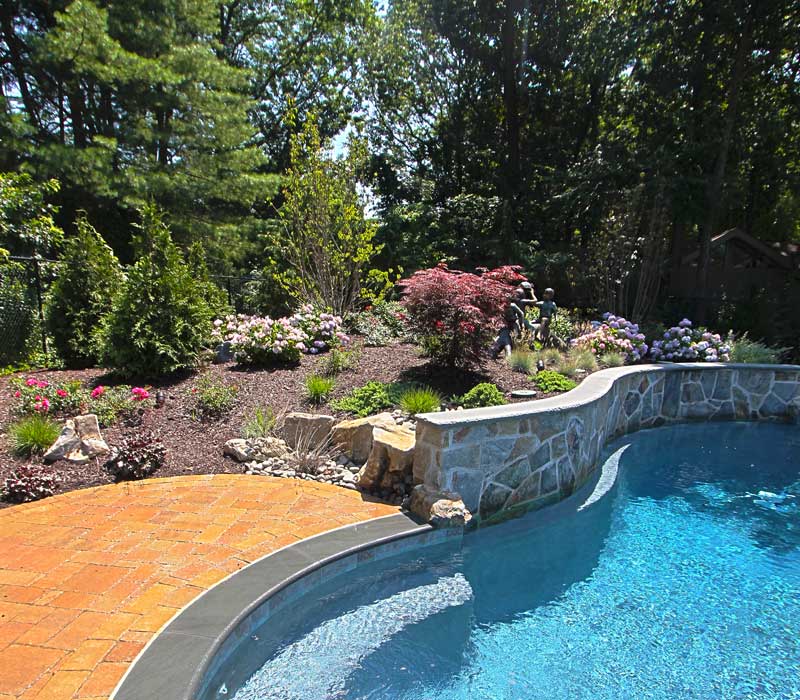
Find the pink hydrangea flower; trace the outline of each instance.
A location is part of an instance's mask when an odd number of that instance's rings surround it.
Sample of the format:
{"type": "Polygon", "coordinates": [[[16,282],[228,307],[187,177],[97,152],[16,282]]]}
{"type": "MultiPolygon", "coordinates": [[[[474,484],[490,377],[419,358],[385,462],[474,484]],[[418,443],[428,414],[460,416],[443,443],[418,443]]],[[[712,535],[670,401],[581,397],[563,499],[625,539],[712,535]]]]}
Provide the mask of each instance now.
{"type": "Polygon", "coordinates": [[[99,385],[93,389],[91,393],[91,398],[96,399],[102,396],[105,392],[105,388],[103,385],[99,385]]]}

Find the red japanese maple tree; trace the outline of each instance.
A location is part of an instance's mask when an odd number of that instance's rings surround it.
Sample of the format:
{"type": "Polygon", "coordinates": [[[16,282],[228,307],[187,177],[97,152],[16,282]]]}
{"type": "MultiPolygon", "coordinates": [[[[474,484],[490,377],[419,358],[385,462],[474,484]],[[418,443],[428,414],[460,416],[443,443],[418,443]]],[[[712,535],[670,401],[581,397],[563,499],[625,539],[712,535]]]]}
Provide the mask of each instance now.
{"type": "Polygon", "coordinates": [[[479,269],[477,274],[451,270],[442,263],[433,268],[419,271],[400,283],[404,288],[403,303],[407,309],[409,326],[421,339],[426,350],[435,363],[452,367],[470,367],[480,364],[485,351],[502,322],[504,309],[515,286],[526,279],[520,272],[519,266],[504,266],[491,270],[479,269]]]}

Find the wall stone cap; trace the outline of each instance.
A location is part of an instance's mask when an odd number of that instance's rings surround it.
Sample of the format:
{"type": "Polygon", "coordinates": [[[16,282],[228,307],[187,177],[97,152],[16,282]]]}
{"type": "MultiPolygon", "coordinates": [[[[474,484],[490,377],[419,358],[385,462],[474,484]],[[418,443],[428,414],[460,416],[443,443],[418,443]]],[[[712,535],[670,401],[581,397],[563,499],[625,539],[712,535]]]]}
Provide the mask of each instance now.
{"type": "Polygon", "coordinates": [[[800,372],[800,365],[773,364],[711,363],[666,363],[634,365],[601,370],[590,375],[576,388],[558,396],[534,401],[522,402],[491,407],[422,414],[416,416],[418,424],[429,425],[441,428],[479,424],[500,419],[525,417],[539,413],[571,410],[587,404],[602,397],[609,390],[616,380],[627,376],[644,373],[649,374],[667,373],[673,371],[686,372],[684,371],[758,370],[800,372]]]}

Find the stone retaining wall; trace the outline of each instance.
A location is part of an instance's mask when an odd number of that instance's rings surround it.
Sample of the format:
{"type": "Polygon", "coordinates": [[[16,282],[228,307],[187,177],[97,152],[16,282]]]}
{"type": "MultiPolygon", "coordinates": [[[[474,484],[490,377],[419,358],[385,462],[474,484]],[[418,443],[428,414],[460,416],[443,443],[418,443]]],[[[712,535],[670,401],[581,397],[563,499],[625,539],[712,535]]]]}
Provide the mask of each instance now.
{"type": "Polygon", "coordinates": [[[657,364],[603,370],[588,377],[578,388],[555,398],[496,407],[418,416],[414,471],[415,481],[439,490],[459,493],[470,512],[482,519],[510,516],[517,510],[535,509],[565,498],[586,481],[598,465],[599,454],[607,441],[638,429],[691,420],[789,419],[800,411],[800,366],[783,365],[657,364]]]}

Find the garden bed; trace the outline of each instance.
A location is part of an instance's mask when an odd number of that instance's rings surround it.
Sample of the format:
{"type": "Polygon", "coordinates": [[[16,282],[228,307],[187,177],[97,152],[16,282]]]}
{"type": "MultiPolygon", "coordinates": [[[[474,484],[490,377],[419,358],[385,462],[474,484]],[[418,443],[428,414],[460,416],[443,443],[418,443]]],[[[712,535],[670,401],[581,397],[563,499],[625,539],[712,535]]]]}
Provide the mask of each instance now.
{"type": "MultiPolygon", "coordinates": [[[[193,416],[197,398],[193,391],[201,374],[185,373],[150,384],[153,392],[162,388],[167,395],[164,407],[149,409],[145,414],[143,427],[159,431],[167,451],[166,464],[154,475],[158,477],[192,474],[225,473],[242,473],[246,466],[222,456],[222,445],[229,439],[240,436],[243,423],[255,409],[268,407],[277,412],[284,410],[326,413],[346,417],[324,405],[317,407],[310,406],[305,399],[305,378],[320,371],[325,355],[303,355],[298,365],[270,369],[247,369],[232,363],[210,366],[203,372],[218,381],[238,388],[233,408],[219,419],[202,421],[193,416]]],[[[525,375],[512,371],[504,360],[487,361],[480,372],[445,371],[432,368],[414,345],[402,344],[385,347],[363,347],[360,339],[355,338],[352,345],[358,350],[358,360],[354,367],[338,375],[331,399],[335,399],[370,381],[391,382],[418,382],[431,386],[447,398],[465,392],[480,382],[493,382],[507,395],[513,389],[534,387],[525,375]]],[[[82,464],[73,464],[59,460],[54,468],[60,478],[57,493],[113,482],[112,477],[103,469],[104,457],[82,464]]],[[[0,483],[19,465],[27,461],[14,456],[5,431],[14,418],[10,376],[0,379],[0,432],[0,483]]],[[[55,382],[79,379],[88,388],[100,384],[113,384],[113,380],[98,368],[81,371],[45,370],[28,374],[55,382]]],[[[112,447],[131,429],[116,424],[103,430],[104,437],[112,447]]],[[[139,385],[149,384],[143,379],[139,379],[139,385]]],[[[0,501],[0,507],[10,505],[0,501]]]]}

